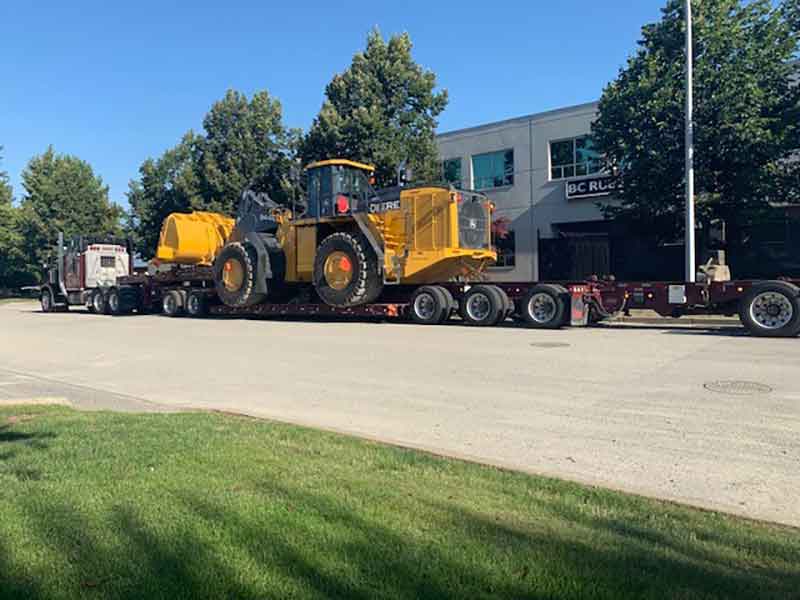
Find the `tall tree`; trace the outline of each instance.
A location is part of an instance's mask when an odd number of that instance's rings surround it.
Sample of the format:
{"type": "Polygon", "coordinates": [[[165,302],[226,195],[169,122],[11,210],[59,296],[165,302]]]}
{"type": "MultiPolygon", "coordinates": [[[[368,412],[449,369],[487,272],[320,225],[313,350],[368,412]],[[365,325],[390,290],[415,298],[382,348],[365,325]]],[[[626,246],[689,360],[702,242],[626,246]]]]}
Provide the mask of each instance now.
{"type": "Polygon", "coordinates": [[[335,76],[326,88],[326,99],[302,144],[301,153],[304,163],[326,158],[342,157],[376,164],[378,185],[392,185],[396,179],[396,169],[400,162],[407,160],[417,179],[439,179],[438,155],[435,139],[436,120],[446,106],[448,99],[446,90],[436,92],[436,77],[433,72],[425,70],[413,60],[411,39],[407,33],[392,36],[387,43],[379,31],[373,30],[368,37],[365,51],[356,53],[348,70],[335,76]]]}
{"type": "Polygon", "coordinates": [[[126,228],[132,236],[138,253],[146,258],[154,255],[162,223],[165,217],[172,212],[187,212],[194,210],[219,209],[210,203],[206,203],[201,195],[196,166],[197,146],[202,139],[190,130],[174,148],[167,150],[157,161],[149,158],[139,168],[140,178],[129,182],[128,200],[130,205],[126,228]]]}
{"type": "Polygon", "coordinates": [[[119,234],[122,209],[108,200],[108,188],[88,163],[74,156],[57,154],[50,146],[44,153],[31,159],[22,174],[24,192],[21,203],[21,216],[24,240],[35,265],[50,261],[53,246],[59,230],[67,237],[82,234],[119,234]]]}
{"type": "Polygon", "coordinates": [[[203,133],[188,132],[177,146],[167,151],[157,160],[147,159],[140,168],[138,180],[130,181],[128,195],[131,208],[127,226],[135,238],[139,253],[146,258],[154,256],[162,222],[169,213],[196,210],[208,210],[230,215],[235,214],[242,192],[248,189],[267,193],[279,203],[288,203],[294,193],[295,183],[291,176],[294,171],[298,133],[284,127],[280,102],[265,91],[256,93],[250,100],[243,94],[230,89],[224,98],[214,104],[203,119],[203,133]]]}
{"type": "Polygon", "coordinates": [[[243,190],[248,189],[261,192],[268,192],[278,203],[285,203],[289,198],[291,187],[289,176],[292,164],[292,134],[283,124],[281,103],[265,91],[257,92],[249,101],[245,95],[237,91],[229,90],[223,99],[215,103],[203,120],[205,135],[198,147],[199,153],[199,174],[203,184],[203,193],[206,200],[217,204],[217,210],[229,213],[233,211],[243,190]]]}
{"type": "MultiPolygon", "coordinates": [[[[698,218],[703,222],[719,216],[733,226],[769,209],[769,200],[800,199],[800,179],[797,175],[799,163],[787,159],[800,147],[800,88],[790,86],[791,62],[800,38],[800,1],[786,0],[774,8],[769,0],[701,0],[693,2],[695,57],[696,183],[698,218]]],[[[683,234],[685,74],[683,0],[668,0],[660,22],[644,26],[638,51],[604,92],[593,131],[596,144],[622,176],[621,207],[606,207],[608,214],[661,237],[675,239],[683,234]]]]}
{"type": "MultiPolygon", "coordinates": [[[[13,198],[13,191],[6,171],[0,169],[0,290],[14,287],[26,283],[23,257],[21,251],[22,241],[19,230],[19,209],[12,204],[13,198]]],[[[0,161],[2,158],[2,146],[0,146],[0,161]]]]}

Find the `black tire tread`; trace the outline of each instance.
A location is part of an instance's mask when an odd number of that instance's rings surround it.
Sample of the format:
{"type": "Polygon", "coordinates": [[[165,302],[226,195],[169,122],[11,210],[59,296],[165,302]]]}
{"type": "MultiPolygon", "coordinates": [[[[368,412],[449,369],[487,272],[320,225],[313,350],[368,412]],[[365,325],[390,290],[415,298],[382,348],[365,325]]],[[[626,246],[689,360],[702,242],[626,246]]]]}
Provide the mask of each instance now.
{"type": "Polygon", "coordinates": [[[372,303],[379,297],[383,289],[383,283],[378,266],[377,258],[369,243],[363,235],[349,232],[336,232],[326,237],[318,246],[315,258],[313,272],[313,279],[315,290],[322,301],[331,306],[349,307],[372,303]],[[327,257],[330,253],[337,250],[349,252],[353,260],[356,273],[353,281],[343,290],[334,290],[326,285],[324,271],[324,264],[327,257]]]}

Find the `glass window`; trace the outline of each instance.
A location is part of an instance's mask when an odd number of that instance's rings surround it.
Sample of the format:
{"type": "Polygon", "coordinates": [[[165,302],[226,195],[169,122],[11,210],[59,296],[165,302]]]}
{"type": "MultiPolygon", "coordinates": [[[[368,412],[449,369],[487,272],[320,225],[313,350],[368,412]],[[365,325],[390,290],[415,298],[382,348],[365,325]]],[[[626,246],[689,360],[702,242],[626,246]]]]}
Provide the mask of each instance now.
{"type": "Polygon", "coordinates": [[[573,139],[550,142],[551,180],[590,175],[601,172],[603,168],[602,155],[596,150],[591,136],[585,135],[573,139]]]}
{"type": "Polygon", "coordinates": [[[442,174],[443,180],[457,187],[463,187],[462,178],[462,158],[454,158],[442,161],[442,174]]]}
{"type": "Polygon", "coordinates": [[[311,217],[315,217],[319,216],[320,177],[320,169],[314,169],[308,172],[308,199],[307,216],[311,217]]]}
{"type": "Polygon", "coordinates": [[[505,150],[501,151],[472,156],[473,180],[473,187],[478,190],[514,185],[514,154],[513,150],[505,150]]]}
{"type": "Polygon", "coordinates": [[[496,267],[515,267],[515,252],[516,248],[515,237],[515,233],[512,227],[512,221],[507,217],[501,216],[495,218],[492,224],[492,237],[494,241],[495,249],[498,255],[496,267]]]}
{"type": "Polygon", "coordinates": [[[100,259],[102,268],[114,268],[116,265],[115,256],[101,256],[100,259]]]}

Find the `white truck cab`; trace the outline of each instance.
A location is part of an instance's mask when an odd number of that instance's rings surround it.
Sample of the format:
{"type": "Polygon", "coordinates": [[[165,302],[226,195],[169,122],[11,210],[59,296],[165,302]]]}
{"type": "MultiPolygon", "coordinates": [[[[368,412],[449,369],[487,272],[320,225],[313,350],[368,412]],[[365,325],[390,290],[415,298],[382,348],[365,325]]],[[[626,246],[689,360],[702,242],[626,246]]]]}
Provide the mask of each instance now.
{"type": "Polygon", "coordinates": [[[59,234],[56,264],[48,270],[47,283],[41,287],[41,302],[43,311],[48,312],[76,305],[86,306],[91,312],[105,313],[109,311],[109,292],[115,288],[118,277],[130,275],[133,269],[133,249],[129,240],[117,238],[95,238],[87,236],[76,236],[65,244],[62,234],[59,234]]]}

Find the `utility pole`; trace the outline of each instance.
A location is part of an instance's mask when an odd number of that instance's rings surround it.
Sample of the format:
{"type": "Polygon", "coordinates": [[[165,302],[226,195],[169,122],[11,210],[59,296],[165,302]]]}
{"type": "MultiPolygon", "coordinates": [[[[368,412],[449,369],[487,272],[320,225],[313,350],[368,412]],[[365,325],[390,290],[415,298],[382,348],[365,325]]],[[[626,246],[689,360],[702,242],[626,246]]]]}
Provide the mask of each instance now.
{"type": "Polygon", "coordinates": [[[685,169],[686,189],[685,240],[685,277],[687,282],[696,282],[695,232],[694,169],[694,133],[693,110],[693,40],[692,23],[691,0],[685,0],[686,38],[686,111],[685,169]]]}

